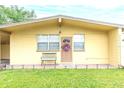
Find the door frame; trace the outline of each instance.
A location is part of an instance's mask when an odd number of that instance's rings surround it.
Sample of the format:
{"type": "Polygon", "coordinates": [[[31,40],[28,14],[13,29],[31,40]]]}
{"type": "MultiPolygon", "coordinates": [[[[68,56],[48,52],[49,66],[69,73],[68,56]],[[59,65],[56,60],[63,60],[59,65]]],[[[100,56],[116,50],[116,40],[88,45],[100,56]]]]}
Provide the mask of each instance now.
{"type": "MultiPolygon", "coordinates": [[[[65,63],[63,62],[67,63],[65,62],[70,63],[74,62],[72,61],[73,57],[72,58],[73,53],[72,55],[73,50],[72,52],[72,44],[73,46],[72,42],[73,44],[72,39],[74,39],[70,36],[64,36],[62,37],[61,38],[61,43],[60,41],[61,45],[61,63],[65,63]],[[70,56],[70,57],[69,61],[63,61],[62,57],[63,59],[62,54],[63,56],[62,51],[63,53],[62,48],[62,42],[64,38],[69,38],[70,40],[70,44],[71,48],[69,52],[71,53],[70,56]]],[[[66,53],[66,52],[65,51],[65,53],[66,53]]]]}

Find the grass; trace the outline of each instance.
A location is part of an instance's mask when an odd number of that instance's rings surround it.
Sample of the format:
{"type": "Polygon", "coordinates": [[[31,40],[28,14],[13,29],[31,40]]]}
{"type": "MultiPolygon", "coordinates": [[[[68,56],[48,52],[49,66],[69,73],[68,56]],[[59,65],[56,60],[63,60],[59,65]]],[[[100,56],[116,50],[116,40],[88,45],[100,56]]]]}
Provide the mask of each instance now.
{"type": "Polygon", "coordinates": [[[90,69],[87,70],[83,69],[58,69],[40,70],[33,70],[29,69],[31,70],[10,70],[0,71],[0,87],[3,88],[39,88],[112,88],[119,88],[123,87],[124,89],[124,70],[122,69],[111,69],[107,70],[99,69],[100,70],[90,69]]]}

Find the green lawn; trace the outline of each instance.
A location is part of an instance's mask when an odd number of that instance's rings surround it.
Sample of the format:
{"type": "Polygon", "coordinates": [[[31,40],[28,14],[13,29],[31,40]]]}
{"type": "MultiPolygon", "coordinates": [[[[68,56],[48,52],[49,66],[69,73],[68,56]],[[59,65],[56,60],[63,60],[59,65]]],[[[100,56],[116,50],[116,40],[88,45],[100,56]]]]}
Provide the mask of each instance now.
{"type": "Polygon", "coordinates": [[[103,87],[101,88],[108,87],[106,88],[113,87],[124,87],[124,69],[112,69],[108,70],[98,69],[100,70],[90,69],[87,70],[83,69],[77,69],[79,70],[73,69],[59,69],[53,70],[55,69],[51,69],[47,70],[12,70],[0,71],[0,87],[3,88],[13,88],[17,87],[22,88],[22,87],[29,88],[46,88],[44,87],[51,88],[71,88],[85,88],[85,87],[89,88],[93,88],[98,87],[96,88],[103,87]]]}

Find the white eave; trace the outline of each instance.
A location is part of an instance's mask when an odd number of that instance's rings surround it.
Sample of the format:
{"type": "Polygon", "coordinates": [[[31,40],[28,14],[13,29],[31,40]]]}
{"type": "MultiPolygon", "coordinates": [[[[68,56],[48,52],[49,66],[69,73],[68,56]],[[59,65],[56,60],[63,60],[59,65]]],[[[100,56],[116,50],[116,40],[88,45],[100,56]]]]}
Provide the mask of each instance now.
{"type": "MultiPolygon", "coordinates": [[[[111,23],[104,22],[98,21],[87,19],[74,17],[62,15],[58,15],[54,16],[47,17],[36,19],[29,21],[24,22],[14,23],[2,25],[0,25],[0,29],[10,27],[18,26],[28,24],[40,22],[48,20],[56,19],[60,18],[63,19],[67,19],[72,20],[85,22],[95,24],[108,26],[120,28],[124,28],[124,25],[111,23]]],[[[59,21],[60,21],[60,20],[59,19],[59,21]]]]}

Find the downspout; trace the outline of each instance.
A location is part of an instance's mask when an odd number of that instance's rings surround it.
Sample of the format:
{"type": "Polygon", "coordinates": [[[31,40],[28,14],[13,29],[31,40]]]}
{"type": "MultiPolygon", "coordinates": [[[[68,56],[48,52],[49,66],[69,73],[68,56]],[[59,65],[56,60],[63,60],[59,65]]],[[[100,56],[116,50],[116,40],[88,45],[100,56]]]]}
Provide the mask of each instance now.
{"type": "Polygon", "coordinates": [[[60,51],[59,49],[60,53],[60,57],[59,61],[61,65],[61,27],[62,19],[63,18],[59,17],[57,22],[58,24],[57,23],[58,27],[57,25],[58,29],[59,39],[60,40],[59,45],[60,45],[59,47],[60,51]]]}
{"type": "Polygon", "coordinates": [[[60,16],[58,19],[58,29],[60,35],[61,33],[61,28],[62,18],[60,16]]]}

